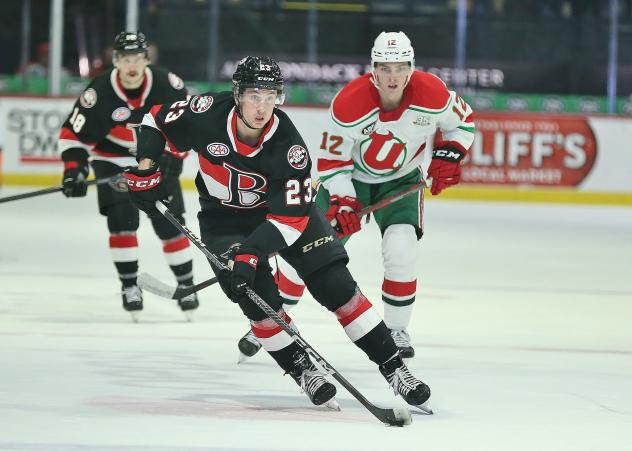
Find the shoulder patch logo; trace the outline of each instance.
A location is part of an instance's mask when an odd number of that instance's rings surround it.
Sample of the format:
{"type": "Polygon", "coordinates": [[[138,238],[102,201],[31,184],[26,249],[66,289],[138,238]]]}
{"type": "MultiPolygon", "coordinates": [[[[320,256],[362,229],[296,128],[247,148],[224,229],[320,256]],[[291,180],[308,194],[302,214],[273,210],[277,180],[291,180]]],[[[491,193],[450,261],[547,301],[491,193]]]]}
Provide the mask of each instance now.
{"type": "Polygon", "coordinates": [[[97,102],[97,92],[92,88],[87,88],[81,95],[79,101],[81,106],[85,108],[92,108],[97,102]]]}
{"type": "Polygon", "coordinates": [[[180,90],[184,87],[184,83],[182,79],[178,76],[175,74],[169,71],[168,76],[168,80],[171,85],[174,89],[180,90]]]}
{"type": "Polygon", "coordinates": [[[113,111],[112,116],[111,116],[114,121],[121,122],[127,120],[131,115],[131,111],[129,108],[125,107],[119,107],[113,111]]]}
{"type": "Polygon", "coordinates": [[[287,155],[288,161],[291,166],[296,169],[303,169],[307,166],[309,159],[308,153],[306,149],[299,145],[293,145],[289,150],[287,155]]]}
{"type": "Polygon", "coordinates": [[[228,155],[230,151],[227,145],[223,143],[212,143],[208,145],[207,146],[207,151],[208,151],[210,155],[217,157],[228,155]]]}
{"type": "Polygon", "coordinates": [[[373,131],[375,128],[376,122],[373,122],[365,127],[362,131],[362,134],[365,135],[370,135],[373,131]]]}
{"type": "Polygon", "coordinates": [[[196,96],[191,99],[190,104],[190,108],[192,112],[197,113],[202,113],[208,110],[212,105],[214,100],[212,96],[196,96]]]}

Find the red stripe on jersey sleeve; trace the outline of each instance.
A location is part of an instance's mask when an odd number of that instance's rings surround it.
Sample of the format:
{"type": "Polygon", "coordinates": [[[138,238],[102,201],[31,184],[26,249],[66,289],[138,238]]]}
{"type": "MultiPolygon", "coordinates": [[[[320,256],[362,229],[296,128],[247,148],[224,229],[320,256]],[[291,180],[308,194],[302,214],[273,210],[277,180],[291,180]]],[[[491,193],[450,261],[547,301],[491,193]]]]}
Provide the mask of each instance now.
{"type": "Polygon", "coordinates": [[[62,127],[60,131],[59,139],[67,140],[76,141],[85,145],[93,146],[95,144],[94,143],[82,141],[73,131],[65,127],[62,127]]]}
{"type": "Polygon", "coordinates": [[[319,158],[317,161],[317,170],[322,172],[330,170],[347,166],[353,165],[352,160],[331,160],[319,158]]]}
{"type": "Polygon", "coordinates": [[[134,136],[132,130],[124,126],[120,125],[117,125],[110,129],[110,134],[114,137],[121,140],[132,142],[134,141],[134,136]]]}
{"type": "Polygon", "coordinates": [[[302,233],[306,229],[309,220],[308,216],[297,217],[283,216],[268,214],[266,217],[266,219],[275,221],[283,224],[293,228],[298,231],[302,233]]]}
{"type": "Polygon", "coordinates": [[[166,153],[172,156],[181,160],[183,160],[188,156],[188,152],[184,152],[172,151],[168,143],[167,144],[164,149],[165,153],[166,153]]]}

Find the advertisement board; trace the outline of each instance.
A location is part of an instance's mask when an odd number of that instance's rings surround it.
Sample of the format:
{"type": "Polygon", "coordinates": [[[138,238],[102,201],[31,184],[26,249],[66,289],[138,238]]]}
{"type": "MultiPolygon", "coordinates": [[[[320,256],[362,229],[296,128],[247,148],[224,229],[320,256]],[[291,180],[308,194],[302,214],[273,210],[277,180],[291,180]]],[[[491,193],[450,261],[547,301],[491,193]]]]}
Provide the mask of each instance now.
{"type": "Polygon", "coordinates": [[[7,174],[45,174],[53,172],[61,173],[61,161],[57,149],[57,141],[60,129],[74,103],[72,99],[20,97],[2,97],[0,101],[0,144],[3,149],[3,162],[2,173],[7,174]]]}
{"type": "MultiPolygon", "coordinates": [[[[632,203],[632,177],[628,176],[632,164],[632,152],[629,144],[632,140],[632,118],[591,115],[576,115],[499,112],[475,112],[476,138],[463,166],[462,181],[458,188],[446,191],[446,198],[453,197],[471,198],[467,193],[468,188],[488,188],[487,194],[494,188],[524,192],[547,189],[569,193],[596,193],[618,195],[617,202],[632,203]]],[[[72,105],[73,99],[2,97],[0,101],[0,144],[4,150],[2,172],[5,184],[48,183],[52,176],[56,181],[61,173],[61,165],[55,144],[59,129],[72,105]],[[49,176],[44,183],[44,174],[49,176]]],[[[283,106],[310,148],[314,149],[321,142],[323,129],[328,120],[327,108],[283,106]]],[[[196,155],[191,155],[185,162],[182,178],[186,187],[191,187],[198,167],[196,155]]]]}

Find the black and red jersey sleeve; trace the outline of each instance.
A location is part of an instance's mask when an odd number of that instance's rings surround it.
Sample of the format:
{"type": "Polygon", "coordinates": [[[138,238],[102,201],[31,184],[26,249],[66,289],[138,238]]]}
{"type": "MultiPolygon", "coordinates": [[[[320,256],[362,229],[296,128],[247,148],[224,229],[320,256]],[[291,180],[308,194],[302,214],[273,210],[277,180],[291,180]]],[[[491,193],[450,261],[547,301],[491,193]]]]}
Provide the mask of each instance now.
{"type": "Polygon", "coordinates": [[[96,78],[82,93],[74,104],[70,113],[64,122],[61,128],[57,145],[59,153],[64,161],[75,160],[79,154],[87,159],[88,153],[96,143],[109,133],[109,125],[106,102],[99,98],[99,93],[102,80],[96,78]]]}
{"type": "Polygon", "coordinates": [[[179,100],[171,104],[157,105],[153,106],[148,113],[144,116],[141,126],[141,131],[138,136],[137,155],[137,159],[150,158],[157,162],[167,143],[171,152],[184,153],[188,152],[192,146],[191,135],[189,132],[190,126],[189,118],[187,114],[188,108],[188,100],[179,100]],[[147,132],[147,129],[152,129],[158,132],[162,137],[162,146],[159,146],[160,142],[156,137],[156,133],[145,133],[146,138],[141,138],[143,131],[147,132]]]}

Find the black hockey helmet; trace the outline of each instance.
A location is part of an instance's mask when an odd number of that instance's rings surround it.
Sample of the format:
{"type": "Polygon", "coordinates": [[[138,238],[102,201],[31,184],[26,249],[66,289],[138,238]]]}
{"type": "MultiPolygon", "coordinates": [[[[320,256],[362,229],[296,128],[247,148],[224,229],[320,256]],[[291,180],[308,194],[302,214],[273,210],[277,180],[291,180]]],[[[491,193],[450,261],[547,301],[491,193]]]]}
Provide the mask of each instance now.
{"type": "Polygon", "coordinates": [[[118,53],[126,54],[127,53],[143,53],[147,55],[148,44],[145,35],[140,32],[134,32],[124,31],[117,34],[114,41],[113,47],[114,55],[118,53]]]}
{"type": "Polygon", "coordinates": [[[275,90],[277,93],[277,106],[282,104],[284,100],[284,82],[282,73],[278,65],[272,58],[266,56],[260,57],[252,56],[248,56],[240,60],[232,77],[233,87],[233,92],[237,101],[238,96],[242,94],[245,89],[250,88],[275,90]]]}

